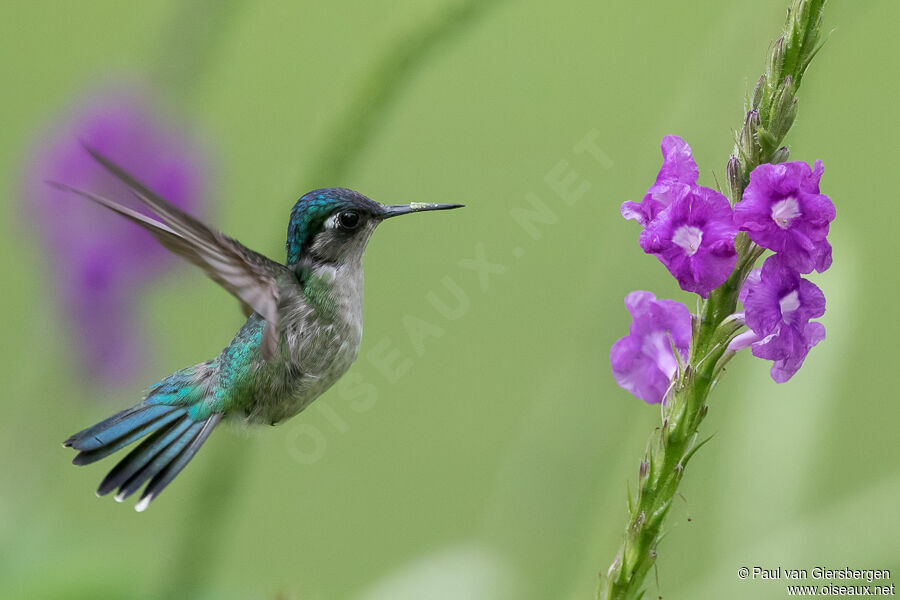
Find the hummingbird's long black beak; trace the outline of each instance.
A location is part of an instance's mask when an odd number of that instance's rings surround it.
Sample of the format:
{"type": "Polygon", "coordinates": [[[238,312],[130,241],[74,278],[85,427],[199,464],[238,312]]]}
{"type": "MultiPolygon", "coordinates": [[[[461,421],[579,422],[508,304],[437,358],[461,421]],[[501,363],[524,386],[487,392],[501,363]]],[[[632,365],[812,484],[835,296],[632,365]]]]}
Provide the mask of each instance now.
{"type": "Polygon", "coordinates": [[[380,216],[382,220],[396,216],[418,212],[438,210],[449,210],[463,207],[465,205],[459,204],[445,204],[423,203],[414,202],[406,205],[384,205],[380,216]]]}

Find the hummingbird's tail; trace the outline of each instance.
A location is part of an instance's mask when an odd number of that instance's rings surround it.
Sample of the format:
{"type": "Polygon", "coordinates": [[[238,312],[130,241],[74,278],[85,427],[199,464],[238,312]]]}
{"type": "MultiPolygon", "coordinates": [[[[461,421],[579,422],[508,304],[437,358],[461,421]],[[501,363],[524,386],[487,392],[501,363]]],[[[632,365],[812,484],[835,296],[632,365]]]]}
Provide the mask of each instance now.
{"type": "Polygon", "coordinates": [[[80,451],[73,460],[74,465],[86,465],[101,459],[142,438],[147,437],[117,464],[108,474],[98,488],[97,495],[102,496],[117,488],[116,500],[121,502],[149,481],[136,508],[140,513],[166,487],[194,456],[224,415],[213,410],[208,382],[215,369],[213,363],[204,363],[175,373],[153,386],[145,400],[133,407],[122,411],[72,436],[64,442],[64,446],[80,451]]]}

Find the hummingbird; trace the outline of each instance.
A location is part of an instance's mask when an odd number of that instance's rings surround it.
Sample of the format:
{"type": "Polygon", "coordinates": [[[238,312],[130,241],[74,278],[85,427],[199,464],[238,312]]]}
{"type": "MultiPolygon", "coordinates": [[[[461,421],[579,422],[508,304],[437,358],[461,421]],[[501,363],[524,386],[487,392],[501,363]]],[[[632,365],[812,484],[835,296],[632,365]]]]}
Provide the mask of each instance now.
{"type": "Polygon", "coordinates": [[[174,480],[223,420],[242,420],[246,423],[276,425],[298,414],[331,386],[346,372],[357,357],[362,335],[363,281],[362,255],[374,230],[383,220],[412,213],[460,208],[460,204],[413,203],[404,205],[384,205],[348,188],[317,189],[302,196],[292,208],[287,232],[286,261],[282,264],[250,249],[164,200],[110,159],[85,146],[96,161],[124,184],[159,220],[153,218],[101,196],[57,182],[50,184],[93,201],[145,228],[167,249],[203,269],[205,274],[237,298],[247,319],[226,348],[215,358],[179,370],[149,386],[141,402],[71,436],[63,444],[79,452],[72,461],[77,465],[91,464],[144,438],[105,476],[96,493],[99,497],[117,489],[116,500],[121,502],[146,485],[135,508],[140,513],[174,480]]]}

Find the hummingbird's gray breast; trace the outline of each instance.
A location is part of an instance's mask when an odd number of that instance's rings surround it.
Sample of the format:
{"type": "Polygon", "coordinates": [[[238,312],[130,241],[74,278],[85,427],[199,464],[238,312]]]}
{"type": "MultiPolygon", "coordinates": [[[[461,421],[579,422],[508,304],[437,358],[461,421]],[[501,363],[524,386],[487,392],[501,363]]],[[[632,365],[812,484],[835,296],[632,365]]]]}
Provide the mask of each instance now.
{"type": "Polygon", "coordinates": [[[299,284],[280,290],[279,316],[282,346],[282,360],[264,366],[258,384],[262,389],[257,389],[253,419],[267,423],[276,423],[297,414],[335,383],[349,368],[357,357],[362,334],[363,273],[361,263],[339,265],[331,264],[317,265],[304,271],[299,279],[299,284]]]}

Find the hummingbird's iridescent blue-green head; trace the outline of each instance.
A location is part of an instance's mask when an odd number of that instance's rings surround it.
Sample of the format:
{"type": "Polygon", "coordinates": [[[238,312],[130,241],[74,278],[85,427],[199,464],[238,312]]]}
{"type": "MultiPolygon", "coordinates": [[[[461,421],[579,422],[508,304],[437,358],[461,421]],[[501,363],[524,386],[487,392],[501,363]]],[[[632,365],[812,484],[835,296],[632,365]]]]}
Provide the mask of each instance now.
{"type": "Polygon", "coordinates": [[[407,205],[382,205],[355,191],[343,188],[328,188],[310,191],[298,200],[291,213],[286,244],[288,265],[295,264],[305,257],[320,261],[343,263],[360,260],[369,238],[377,225],[387,218],[417,212],[458,208],[464,206],[459,204],[412,203],[407,205]]]}

